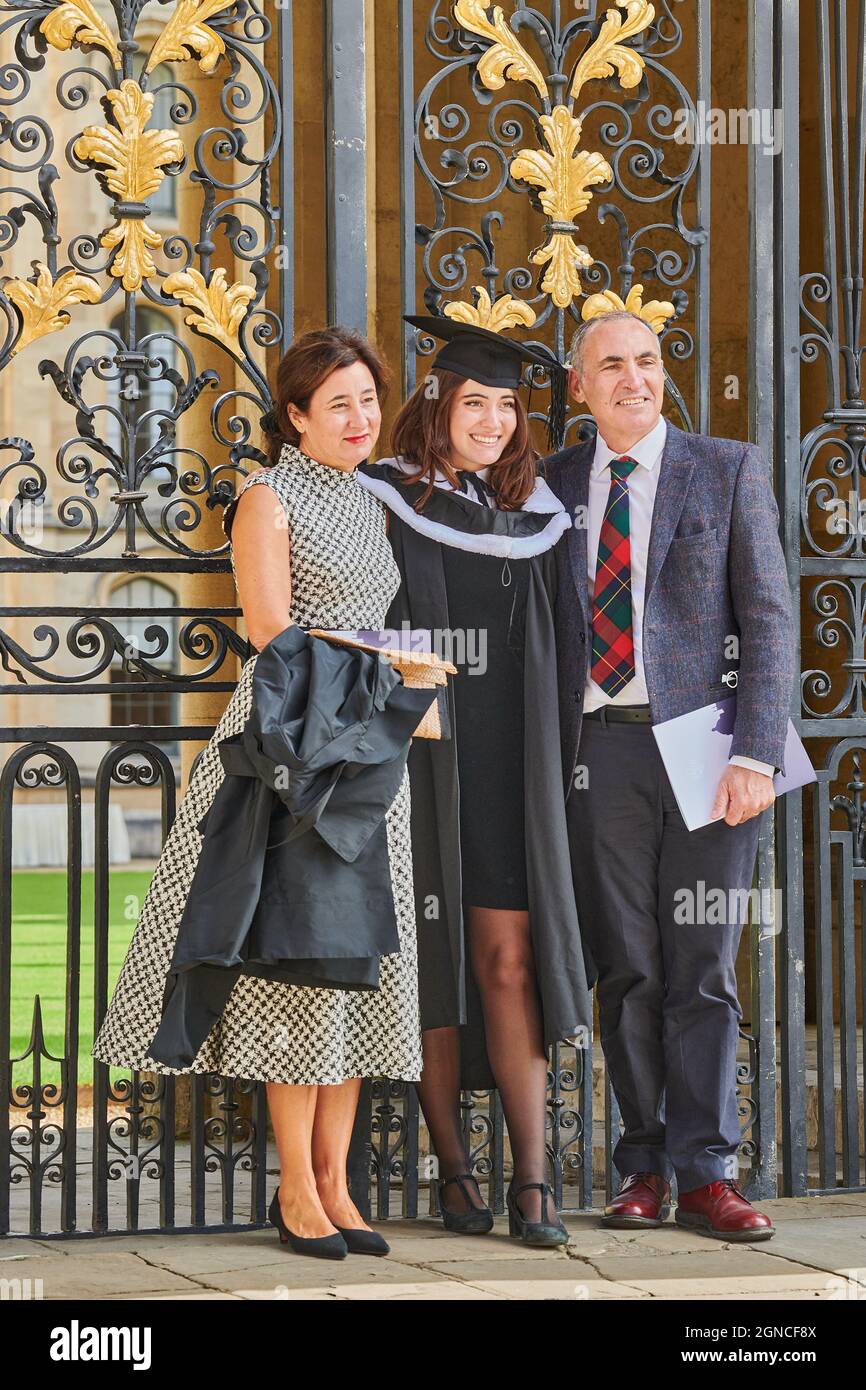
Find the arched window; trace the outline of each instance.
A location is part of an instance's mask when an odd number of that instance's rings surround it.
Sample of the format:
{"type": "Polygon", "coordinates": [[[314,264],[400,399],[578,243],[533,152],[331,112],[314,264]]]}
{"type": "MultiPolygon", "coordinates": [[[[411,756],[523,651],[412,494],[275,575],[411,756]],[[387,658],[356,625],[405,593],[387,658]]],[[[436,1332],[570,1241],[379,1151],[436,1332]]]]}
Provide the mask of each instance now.
{"type": "MultiPolygon", "coordinates": [[[[117,616],[112,620],[127,644],[152,666],[167,673],[178,670],[177,620],[174,616],[154,615],[148,611],[154,608],[175,608],[178,600],[176,593],[165,585],[146,577],[136,577],[121,584],[110,596],[110,606],[130,608],[129,617],[117,616]],[[156,644],[145,636],[148,626],[157,626],[165,632],[167,639],[166,649],[160,656],[150,657],[148,653],[154,651],[156,644]]],[[[111,695],[111,725],[169,725],[178,723],[178,695],[146,677],[125,671],[118,660],[111,668],[111,682],[121,684],[140,683],[140,690],[118,691],[111,695]]],[[[179,742],[173,741],[163,746],[170,757],[179,756],[179,742]]]]}
{"type": "MultiPolygon", "coordinates": [[[[158,65],[147,77],[147,91],[154,94],[155,100],[153,110],[147,126],[149,130],[174,130],[170,107],[181,98],[175,87],[156,90],[175,79],[171,65],[163,63],[158,65]]],[[[147,202],[153,212],[164,218],[175,218],[177,214],[176,197],[176,178],[170,174],[166,174],[157,190],[147,198],[147,202]]],[[[148,53],[139,52],[134,56],[132,68],[134,78],[140,82],[148,53]]]]}
{"type": "MultiPolygon", "coordinates": [[[[128,368],[106,384],[106,402],[120,412],[130,433],[133,454],[137,460],[152,446],[159,436],[160,422],[176,405],[176,391],[167,373],[177,365],[177,347],[171,337],[176,325],[167,315],[145,304],[137,304],[135,314],[135,343],[131,348],[140,349],[144,340],[151,338],[145,345],[146,356],[165,364],[148,370],[128,368]]],[[[120,424],[113,416],[105,414],[105,439],[121,456],[125,455],[120,424]]],[[[110,327],[126,342],[128,327],[125,313],[119,313],[111,320],[110,327]]],[[[147,476],[153,486],[168,480],[168,472],[160,467],[147,476]]]]}

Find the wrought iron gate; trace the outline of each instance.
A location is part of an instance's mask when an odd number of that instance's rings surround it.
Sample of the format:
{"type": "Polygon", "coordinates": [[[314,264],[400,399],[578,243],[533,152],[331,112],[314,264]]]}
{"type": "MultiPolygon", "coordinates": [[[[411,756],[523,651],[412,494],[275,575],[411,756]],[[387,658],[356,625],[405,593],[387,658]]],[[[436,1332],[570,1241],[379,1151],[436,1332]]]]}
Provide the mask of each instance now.
{"type": "MultiPolygon", "coordinates": [[[[245,468],[258,462],[256,419],[269,404],[266,371],[294,331],[297,277],[320,273],[316,256],[297,243],[294,204],[314,197],[296,165],[296,117],[313,79],[298,56],[313,30],[323,58],[324,306],[329,320],[368,327],[372,274],[396,276],[398,305],[507,317],[563,353],[587,297],[613,293],[661,323],[672,413],[689,428],[713,432],[711,146],[675,137],[683,113],[695,122],[710,103],[713,35],[709,0],[488,6],[477,0],[324,0],[323,4],[206,0],[158,8],[125,0],[0,3],[0,164],[8,173],[0,211],[0,306],[3,310],[0,569],[6,582],[0,629],[5,754],[0,787],[0,1095],[0,1232],[81,1234],[128,1229],[202,1229],[264,1222],[269,1154],[264,1086],[230,1077],[111,1076],[95,1062],[91,1118],[83,1113],[79,1083],[80,993],[92,914],[94,1028],[108,995],[117,889],[112,898],[111,833],[118,796],[158,790],[163,838],[188,770],[182,749],[211,735],[215,714],[201,700],[231,691],[244,644],[229,591],[212,602],[230,568],[217,518],[245,468]],[[23,913],[13,913],[13,809],[39,788],[64,808],[67,849],[66,993],[54,1032],[45,1024],[37,983],[29,1044],[13,1043],[12,978],[23,913]],[[399,87],[394,126],[400,250],[371,246],[369,209],[375,202],[370,74],[399,87]],[[395,28],[397,69],[383,65],[376,43],[395,28]],[[519,237],[529,208],[538,245],[528,252],[519,237]],[[77,1191],[76,1157],[89,1165],[90,1191],[77,1191]],[[84,873],[92,805],[93,877],[84,873]],[[86,229],[66,225],[77,200],[86,229]]],[[[866,432],[861,392],[866,3],[820,0],[799,12],[784,0],[753,0],[742,44],[750,108],[782,113],[782,150],[772,159],[756,140],[748,144],[750,229],[749,364],[750,435],[774,462],[793,592],[804,594],[803,653],[852,648],[843,662],[806,670],[800,725],[824,761],[815,801],[790,795],[761,833],[759,886],[784,885],[782,921],[752,926],[750,987],[738,1074],[748,1186],[757,1197],[864,1184],[857,1074],[864,981],[862,791],[857,750],[866,734],[862,531],[822,548],[815,521],[846,480],[859,500],[866,432]],[[817,78],[823,263],[800,269],[800,73],[817,78]],[[806,939],[815,920],[817,1143],[810,1146],[806,939]],[[800,409],[801,363],[823,355],[828,382],[816,422],[800,409]],[[839,942],[840,1002],[833,999],[833,934],[839,942]],[[804,826],[813,836],[814,858],[803,873],[804,826]],[[837,1163],[835,1105],[840,1105],[842,1143],[837,1163]],[[841,1045],[838,1101],[833,1049],[841,1045]],[[781,1096],[777,1106],[777,1011],[781,1096]]],[[[434,1198],[415,1088],[381,1079],[365,1086],[351,1161],[356,1196],[377,1215],[415,1215],[434,1198]]],[[[558,1202],[584,1208],[606,1176],[617,1113],[597,1053],[561,1046],[551,1055],[549,1155],[558,1202]]],[[[501,1212],[507,1142],[496,1094],[463,1097],[473,1164],[501,1212]]],[[[426,344],[400,338],[406,388],[426,344]]]]}
{"type": "Polygon", "coordinates": [[[862,495],[866,456],[866,405],[863,398],[863,267],[866,206],[866,5],[836,2],[778,8],[775,104],[784,111],[783,157],[775,174],[775,251],[765,260],[766,310],[774,322],[775,412],[765,423],[774,438],[791,587],[801,610],[801,699],[795,715],[818,772],[818,787],[784,798],[779,818],[786,907],[780,966],[782,1183],[785,1193],[863,1188],[866,1145],[863,1116],[864,1026],[866,999],[864,815],[861,761],[866,725],[863,603],[866,565],[862,495]],[[803,178],[809,179],[813,216],[802,217],[803,178]],[[798,110],[813,116],[800,130],[798,110]],[[814,1016],[814,1039],[804,1020],[814,1016]]]}

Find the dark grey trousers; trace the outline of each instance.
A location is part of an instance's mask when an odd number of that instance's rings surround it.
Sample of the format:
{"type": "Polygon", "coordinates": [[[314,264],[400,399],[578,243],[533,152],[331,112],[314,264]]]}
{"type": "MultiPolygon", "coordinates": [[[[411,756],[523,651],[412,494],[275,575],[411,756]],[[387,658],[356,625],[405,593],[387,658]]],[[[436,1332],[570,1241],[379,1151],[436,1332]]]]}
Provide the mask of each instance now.
{"type": "Polygon", "coordinates": [[[689,833],[682,819],[649,724],[602,723],[586,718],[582,730],[577,767],[586,769],[586,786],[575,785],[568,798],[567,813],[580,925],[599,972],[597,987],[602,1048],[625,1128],[612,1157],[621,1176],[642,1170],[675,1177],[681,1193],[721,1178],[737,1178],[736,1152],[740,1135],[735,1087],[738,1026],[742,1013],[736,994],[735,962],[755,862],[760,816],[732,828],[722,821],[689,833]]]}

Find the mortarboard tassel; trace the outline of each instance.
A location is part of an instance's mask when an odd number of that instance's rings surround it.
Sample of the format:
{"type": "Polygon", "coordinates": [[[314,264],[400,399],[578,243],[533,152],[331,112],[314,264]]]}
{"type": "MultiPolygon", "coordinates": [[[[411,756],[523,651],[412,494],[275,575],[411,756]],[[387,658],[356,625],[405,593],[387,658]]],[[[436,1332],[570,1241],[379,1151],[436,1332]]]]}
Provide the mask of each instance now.
{"type": "Polygon", "coordinates": [[[566,369],[558,364],[550,367],[550,409],[548,417],[548,443],[551,453],[557,453],[562,447],[565,433],[567,401],[566,388],[566,369]]]}

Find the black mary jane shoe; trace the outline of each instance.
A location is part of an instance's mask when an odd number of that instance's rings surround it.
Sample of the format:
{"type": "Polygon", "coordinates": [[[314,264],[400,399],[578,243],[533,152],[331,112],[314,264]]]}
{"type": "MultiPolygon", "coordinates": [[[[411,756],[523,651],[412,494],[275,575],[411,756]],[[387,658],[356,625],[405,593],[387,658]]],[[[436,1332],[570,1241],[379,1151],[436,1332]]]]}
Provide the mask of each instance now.
{"type": "Polygon", "coordinates": [[[349,1252],[347,1244],[339,1230],[333,1234],[317,1238],[306,1238],[298,1236],[291,1232],[283,1220],[279,1203],[279,1189],[276,1190],[270,1205],[268,1215],[270,1222],[278,1228],[281,1244],[289,1244],[295,1253],[326,1259],[344,1259],[349,1252]]]}
{"type": "Polygon", "coordinates": [[[561,1221],[551,1222],[547,1220],[548,1213],[547,1208],[548,1194],[553,1198],[553,1191],[548,1183],[527,1183],[516,1189],[510,1184],[506,1194],[506,1200],[509,1216],[509,1235],[519,1239],[528,1246],[545,1247],[553,1247],[566,1244],[569,1238],[569,1233],[561,1221]],[[538,1222],[529,1221],[524,1217],[517,1204],[516,1198],[522,1193],[532,1189],[542,1191],[541,1210],[542,1221],[538,1222]]]}
{"type": "Polygon", "coordinates": [[[480,1198],[480,1189],[474,1176],[468,1173],[462,1173],[445,1180],[437,1180],[437,1187],[440,1211],[445,1229],[453,1233],[478,1234],[490,1232],[494,1224],[494,1216],[489,1207],[475,1207],[465,1185],[467,1179],[474,1183],[480,1198]],[[448,1211],[444,1201],[444,1189],[452,1183],[457,1183],[467,1203],[468,1210],[464,1212],[448,1211]]]}
{"type": "Polygon", "coordinates": [[[343,1228],[337,1227],[339,1234],[343,1237],[349,1254],[361,1254],[379,1256],[384,1256],[390,1253],[390,1247],[381,1235],[376,1232],[360,1228],[343,1228]]]}

